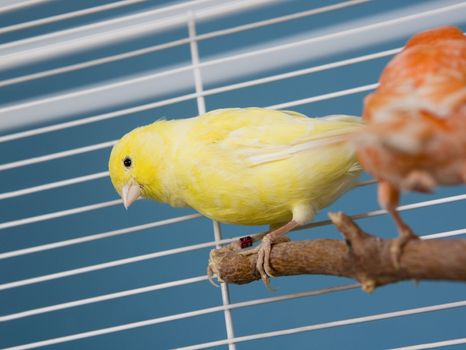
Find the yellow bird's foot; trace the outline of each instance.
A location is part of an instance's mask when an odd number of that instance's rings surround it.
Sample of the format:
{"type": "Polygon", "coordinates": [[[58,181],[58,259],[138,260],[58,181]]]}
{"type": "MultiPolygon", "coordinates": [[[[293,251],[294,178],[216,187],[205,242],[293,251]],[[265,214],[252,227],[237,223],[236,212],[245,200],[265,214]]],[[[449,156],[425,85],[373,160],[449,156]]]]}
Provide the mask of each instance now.
{"type": "Polygon", "coordinates": [[[220,288],[220,285],[215,282],[214,280],[214,276],[215,274],[210,262],[210,260],[207,269],[207,274],[209,282],[215,287],[220,288]]]}
{"type": "Polygon", "coordinates": [[[288,237],[284,236],[280,237],[274,239],[271,235],[267,235],[262,239],[262,243],[256,248],[258,257],[257,256],[256,268],[260,275],[263,282],[267,289],[271,291],[276,291],[270,285],[270,277],[274,277],[270,263],[270,257],[272,245],[277,243],[291,241],[288,237]]]}
{"type": "Polygon", "coordinates": [[[403,250],[405,246],[410,240],[415,240],[420,238],[412,232],[413,231],[406,225],[400,229],[400,234],[398,238],[394,239],[391,245],[390,250],[392,262],[396,269],[400,269],[400,261],[403,250]]]}
{"type": "Polygon", "coordinates": [[[272,245],[277,243],[289,241],[289,238],[285,236],[289,231],[298,226],[297,221],[293,220],[288,223],[274,230],[240,238],[240,239],[231,243],[228,247],[233,250],[239,251],[239,254],[247,256],[257,254],[256,268],[260,275],[262,280],[267,288],[268,289],[274,291],[270,286],[270,277],[273,277],[272,268],[270,264],[270,256],[272,245]],[[261,244],[254,248],[246,249],[250,247],[259,240],[262,240],[261,244]]]}
{"type": "MultiPolygon", "coordinates": [[[[293,220],[288,223],[270,232],[260,234],[250,237],[246,237],[247,240],[244,239],[240,240],[241,247],[244,247],[245,241],[250,242],[250,239],[257,240],[262,239],[261,244],[255,248],[242,251],[240,251],[240,254],[245,255],[257,254],[256,268],[260,275],[262,280],[267,288],[268,289],[274,291],[270,286],[270,277],[273,277],[272,268],[270,264],[270,256],[272,245],[277,243],[289,241],[289,238],[285,236],[289,231],[298,226],[296,221],[293,220]]],[[[248,246],[252,245],[248,242],[248,246]]]]}

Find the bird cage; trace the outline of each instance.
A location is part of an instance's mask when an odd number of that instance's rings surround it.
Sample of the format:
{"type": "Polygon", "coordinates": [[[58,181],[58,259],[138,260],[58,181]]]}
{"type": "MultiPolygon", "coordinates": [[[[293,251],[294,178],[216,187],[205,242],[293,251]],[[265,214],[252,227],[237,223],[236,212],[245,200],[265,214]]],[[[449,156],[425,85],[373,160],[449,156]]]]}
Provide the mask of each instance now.
{"type": "MultiPolygon", "coordinates": [[[[406,282],[385,286],[368,295],[352,280],[331,276],[307,275],[272,279],[273,293],[259,282],[213,288],[205,275],[210,250],[265,228],[227,225],[214,222],[189,209],[172,208],[164,204],[139,200],[126,212],[109,179],[107,163],[111,147],[125,132],[157,120],[190,117],[218,108],[255,106],[298,111],[313,118],[333,114],[361,115],[364,97],[375,89],[382,69],[414,33],[445,24],[466,28],[466,2],[456,0],[410,1],[300,1],[240,0],[146,1],[136,0],[96,1],[0,0],[0,144],[2,156],[0,173],[0,349],[230,349],[422,349],[457,345],[456,350],[466,346],[466,285],[449,282],[406,282]]],[[[406,193],[402,195],[401,215],[424,240],[465,235],[465,187],[442,187],[431,194],[406,193]]],[[[360,184],[319,214],[309,228],[289,234],[292,240],[342,237],[327,218],[328,211],[341,211],[354,216],[365,230],[385,238],[396,237],[395,224],[377,204],[376,187],[368,175],[362,175],[360,184]]]]}

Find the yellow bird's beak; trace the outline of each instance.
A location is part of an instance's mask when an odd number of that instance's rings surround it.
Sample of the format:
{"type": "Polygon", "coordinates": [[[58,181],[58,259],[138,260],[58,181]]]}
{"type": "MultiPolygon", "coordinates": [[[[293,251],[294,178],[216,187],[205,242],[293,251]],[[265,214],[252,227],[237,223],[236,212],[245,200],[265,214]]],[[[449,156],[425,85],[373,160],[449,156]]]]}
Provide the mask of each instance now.
{"type": "Polygon", "coordinates": [[[138,183],[133,180],[130,180],[127,184],[123,186],[121,191],[121,195],[125,209],[126,209],[139,198],[141,197],[141,189],[138,183]]]}

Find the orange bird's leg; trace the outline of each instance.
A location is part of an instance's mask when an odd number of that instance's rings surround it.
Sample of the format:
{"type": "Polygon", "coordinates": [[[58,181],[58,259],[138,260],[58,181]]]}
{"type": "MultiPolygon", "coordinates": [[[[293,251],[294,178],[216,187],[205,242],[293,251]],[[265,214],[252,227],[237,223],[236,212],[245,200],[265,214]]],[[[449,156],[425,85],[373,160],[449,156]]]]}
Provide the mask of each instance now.
{"type": "Polygon", "coordinates": [[[408,241],[412,239],[418,239],[409,226],[402,220],[400,215],[396,208],[398,206],[400,194],[400,191],[387,182],[381,181],[378,187],[378,199],[382,208],[386,209],[395,221],[399,232],[399,237],[393,241],[391,248],[391,252],[393,263],[398,269],[402,250],[403,248],[408,241]]]}

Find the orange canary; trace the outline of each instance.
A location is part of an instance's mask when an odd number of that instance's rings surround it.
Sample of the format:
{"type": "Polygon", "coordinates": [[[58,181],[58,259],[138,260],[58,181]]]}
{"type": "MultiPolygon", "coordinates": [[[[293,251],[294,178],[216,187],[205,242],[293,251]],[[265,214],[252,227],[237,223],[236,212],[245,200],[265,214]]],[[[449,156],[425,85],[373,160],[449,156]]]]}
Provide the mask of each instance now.
{"type": "Polygon", "coordinates": [[[388,211],[396,221],[400,235],[391,248],[395,265],[398,265],[402,248],[409,240],[417,237],[401,219],[396,209],[399,202],[399,191],[431,192],[437,185],[456,185],[466,183],[466,38],[459,28],[447,26],[419,33],[412,37],[400,53],[394,57],[384,70],[380,78],[380,83],[376,91],[365,99],[363,117],[367,124],[366,129],[357,136],[358,154],[361,165],[379,181],[378,198],[380,205],[388,211]]]}

